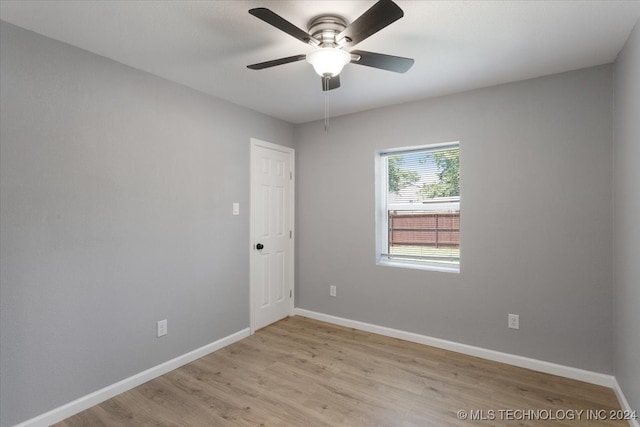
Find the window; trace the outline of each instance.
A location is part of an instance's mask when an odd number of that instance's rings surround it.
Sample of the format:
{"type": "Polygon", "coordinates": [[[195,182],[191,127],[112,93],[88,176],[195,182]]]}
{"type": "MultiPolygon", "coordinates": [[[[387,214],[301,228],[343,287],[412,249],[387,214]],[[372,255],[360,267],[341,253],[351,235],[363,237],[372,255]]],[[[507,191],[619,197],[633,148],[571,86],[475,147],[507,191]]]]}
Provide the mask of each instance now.
{"type": "Polygon", "coordinates": [[[446,271],[459,272],[460,260],[460,198],[459,143],[451,143],[380,151],[377,155],[377,164],[376,226],[377,264],[446,271]]]}

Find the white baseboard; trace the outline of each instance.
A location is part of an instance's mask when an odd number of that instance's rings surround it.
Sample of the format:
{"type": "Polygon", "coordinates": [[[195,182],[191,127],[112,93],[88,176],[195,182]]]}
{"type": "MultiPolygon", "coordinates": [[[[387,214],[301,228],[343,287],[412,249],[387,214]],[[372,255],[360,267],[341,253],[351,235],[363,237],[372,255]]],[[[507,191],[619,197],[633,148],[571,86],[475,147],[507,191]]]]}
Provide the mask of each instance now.
{"type": "Polygon", "coordinates": [[[589,383],[614,388],[615,378],[611,375],[594,372],[511,354],[427,336],[381,326],[366,323],[302,309],[296,307],[294,314],[322,321],[381,335],[426,345],[498,362],[577,380],[589,383]]]}
{"type": "Polygon", "coordinates": [[[45,427],[58,422],[120,394],[202,357],[234,343],[250,335],[250,329],[246,328],[221,339],[146,370],[80,398],[19,424],[13,427],[45,427]]]}
{"type": "MultiPolygon", "coordinates": [[[[634,411],[634,408],[631,408],[619,384],[614,377],[614,382],[613,389],[620,404],[623,411],[627,411],[631,413],[634,411]]],[[[633,420],[629,420],[630,427],[640,427],[640,423],[638,419],[633,420]]],[[[639,409],[635,409],[636,415],[640,417],[639,409]]]]}

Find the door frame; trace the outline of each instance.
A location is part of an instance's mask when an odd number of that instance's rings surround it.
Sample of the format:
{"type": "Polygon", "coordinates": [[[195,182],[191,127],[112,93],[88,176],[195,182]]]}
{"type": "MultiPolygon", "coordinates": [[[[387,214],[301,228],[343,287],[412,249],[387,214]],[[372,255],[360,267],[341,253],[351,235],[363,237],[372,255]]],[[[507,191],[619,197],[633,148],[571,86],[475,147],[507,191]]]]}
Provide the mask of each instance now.
{"type": "Polygon", "coordinates": [[[262,140],[254,138],[250,138],[250,178],[249,182],[250,188],[250,240],[249,244],[250,274],[249,304],[250,312],[250,333],[252,336],[255,332],[255,311],[254,296],[256,296],[254,275],[256,271],[255,245],[257,242],[255,234],[254,220],[257,214],[256,207],[253,202],[257,189],[253,186],[254,170],[255,147],[260,147],[288,154],[290,163],[290,184],[289,212],[291,221],[290,225],[291,237],[289,240],[290,260],[289,277],[289,290],[290,295],[288,307],[288,316],[293,315],[295,295],[294,287],[295,275],[295,164],[295,150],[292,148],[272,143],[262,140]]]}

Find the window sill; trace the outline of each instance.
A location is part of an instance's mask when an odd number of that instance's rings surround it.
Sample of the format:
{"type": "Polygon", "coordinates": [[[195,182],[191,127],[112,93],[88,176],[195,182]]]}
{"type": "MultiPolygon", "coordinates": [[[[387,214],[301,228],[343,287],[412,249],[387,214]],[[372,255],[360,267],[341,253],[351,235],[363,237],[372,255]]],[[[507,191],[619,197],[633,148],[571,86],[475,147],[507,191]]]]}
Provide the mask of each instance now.
{"type": "Polygon", "coordinates": [[[453,265],[449,266],[440,264],[420,263],[408,261],[392,260],[382,259],[378,259],[376,264],[380,266],[405,268],[414,269],[433,271],[451,273],[460,273],[460,265],[453,265]]]}

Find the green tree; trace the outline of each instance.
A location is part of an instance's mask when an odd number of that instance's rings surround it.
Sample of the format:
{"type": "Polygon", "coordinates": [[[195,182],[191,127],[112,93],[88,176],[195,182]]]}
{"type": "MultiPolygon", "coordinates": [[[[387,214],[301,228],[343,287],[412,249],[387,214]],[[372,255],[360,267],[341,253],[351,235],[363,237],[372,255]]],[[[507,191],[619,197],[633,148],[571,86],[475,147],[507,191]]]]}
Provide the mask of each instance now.
{"type": "Polygon", "coordinates": [[[401,189],[413,184],[419,180],[420,178],[418,173],[414,171],[409,171],[401,169],[400,166],[404,161],[402,156],[390,156],[388,159],[388,187],[389,191],[398,194],[401,189]]]}
{"type": "Polygon", "coordinates": [[[436,183],[424,184],[420,190],[420,195],[425,198],[452,197],[460,195],[459,182],[460,175],[459,172],[459,148],[434,152],[432,156],[438,170],[438,180],[436,183]]]}

